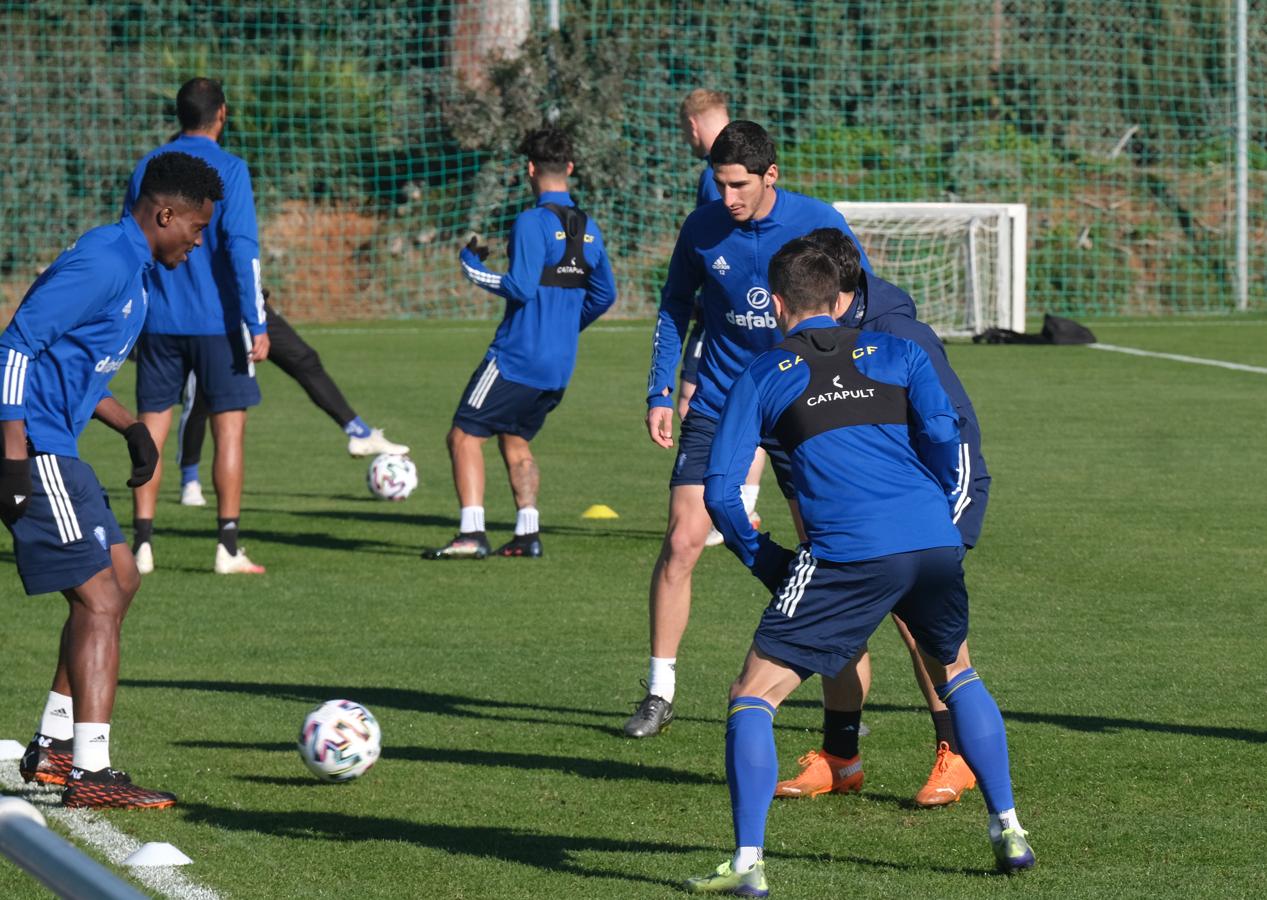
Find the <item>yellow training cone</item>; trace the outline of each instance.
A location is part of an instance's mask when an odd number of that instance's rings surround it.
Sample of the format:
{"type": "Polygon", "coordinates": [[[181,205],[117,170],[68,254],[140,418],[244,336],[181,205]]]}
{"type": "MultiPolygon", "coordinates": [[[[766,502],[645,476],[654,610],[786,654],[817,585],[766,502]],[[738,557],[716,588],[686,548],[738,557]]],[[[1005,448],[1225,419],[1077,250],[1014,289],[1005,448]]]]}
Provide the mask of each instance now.
{"type": "Polygon", "coordinates": [[[582,514],[582,518],[593,519],[614,519],[619,517],[617,513],[609,506],[602,504],[595,504],[586,509],[582,514]]]}

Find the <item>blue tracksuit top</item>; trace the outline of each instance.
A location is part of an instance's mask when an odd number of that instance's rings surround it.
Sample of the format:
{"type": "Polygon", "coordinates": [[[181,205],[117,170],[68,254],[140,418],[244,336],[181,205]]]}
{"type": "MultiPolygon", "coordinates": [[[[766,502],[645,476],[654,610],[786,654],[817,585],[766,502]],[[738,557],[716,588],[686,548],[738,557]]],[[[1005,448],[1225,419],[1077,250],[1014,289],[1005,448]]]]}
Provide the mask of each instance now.
{"type": "Polygon", "coordinates": [[[508,245],[509,269],[505,275],[490,271],[474,253],[464,247],[460,255],[464,275],[476,285],[507,300],[505,311],[485,358],[496,359],[498,368],[507,380],[544,390],[565,389],[574,370],[579,333],[609,309],[616,299],[616,285],[599,226],[587,216],[583,255],[591,270],[586,289],[540,285],[543,267],[561,262],[567,241],[559,218],[543,205],[576,206],[568,192],[546,192],[538,197],[537,205],[519,214],[513,224],[508,245]]]}
{"type": "Polygon", "coordinates": [[[705,334],[696,390],[689,405],[692,412],[716,420],[733,381],[756,355],[771,348],[781,339],[773,313],[767,275],[770,258],[789,241],[820,227],[839,228],[858,244],[865,269],[870,265],[843,216],[829,204],[791,191],[776,189],[775,205],[766,217],[742,223],[734,222],[721,199],[698,208],[686,217],[672,255],[653,336],[652,361],[648,383],[648,406],[672,407],[675,370],[698,295],[700,315],[705,334]]]}
{"type": "MultiPolygon", "coordinates": [[[[146,320],[148,300],[142,277],[154,267],[152,249],[136,221],[127,214],[118,223],[92,229],[56,258],[31,286],[0,338],[0,358],[3,362],[3,388],[0,397],[0,421],[24,420],[28,438],[37,451],[78,458],[77,439],[89,422],[98,403],[109,394],[108,383],[124,363],[146,320]]],[[[203,252],[199,247],[191,253],[190,259],[203,252]]]]}
{"type": "Polygon", "coordinates": [[[182,335],[238,334],[244,322],[253,336],[267,331],[260,276],[258,231],[249,172],[245,161],[227,152],[209,137],[181,135],[143,157],[132,174],[123,209],[129,212],[137,200],[146,165],[151,158],[163,152],[180,151],[202,159],[216,169],[224,185],[224,199],[216,204],[209,226],[204,230],[202,248],[174,271],[155,266],[148,278],[151,306],[145,329],[147,333],[182,335]]]}
{"type": "Polygon", "coordinates": [[[711,161],[705,156],[705,166],[700,174],[697,189],[696,204],[697,208],[722,198],[715,182],[711,161]]]}
{"type": "Polygon", "coordinates": [[[966,547],[975,547],[982,529],[991,479],[983,456],[981,431],[975,411],[966,391],[950,364],[942,341],[928,325],[918,320],[914,301],[904,290],[872,274],[863,273],[853,302],[839,321],[849,327],[886,333],[914,341],[924,350],[959,416],[958,425],[963,446],[959,470],[959,495],[952,515],[966,547]]]}
{"type": "Polygon", "coordinates": [[[757,357],[731,387],[712,446],[705,482],[705,502],[717,527],[744,564],[752,567],[764,542],[750,524],[739,492],[760,439],[777,435],[791,459],[793,485],[814,558],[849,562],[962,543],[950,514],[957,497],[959,446],[958,417],[927,355],[916,343],[884,333],[844,328],[825,315],[802,321],[778,347],[757,357]],[[800,416],[799,444],[787,440],[786,421],[800,416]],[[888,418],[874,414],[883,403],[888,418]]]}

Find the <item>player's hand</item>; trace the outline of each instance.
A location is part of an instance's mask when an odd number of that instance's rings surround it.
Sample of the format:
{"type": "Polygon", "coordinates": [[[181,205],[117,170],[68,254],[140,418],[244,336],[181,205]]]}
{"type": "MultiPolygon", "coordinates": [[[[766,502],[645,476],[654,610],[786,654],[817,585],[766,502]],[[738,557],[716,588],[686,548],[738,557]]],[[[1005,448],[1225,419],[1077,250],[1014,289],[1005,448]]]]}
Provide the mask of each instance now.
{"type": "Polygon", "coordinates": [[[136,422],[123,431],[132,464],[132,472],[126,486],[134,488],[144,485],[152,478],[158,463],[160,455],[148,427],[143,422],[136,422]]]}
{"type": "Polygon", "coordinates": [[[0,519],[10,526],[25,514],[33,491],[29,458],[17,459],[0,458],[0,519]]]}
{"type": "Polygon", "coordinates": [[[780,545],[771,538],[770,533],[766,532],[759,535],[757,552],[750,570],[772,594],[776,592],[787,576],[789,568],[796,557],[796,553],[780,545]]]}
{"type": "Polygon", "coordinates": [[[250,352],[250,359],[254,362],[261,362],[267,359],[270,348],[270,341],[266,332],[253,336],[252,345],[250,352]]]}
{"type": "Polygon", "coordinates": [[[486,261],[490,253],[489,247],[483,243],[480,236],[476,235],[471,237],[465,248],[467,250],[476,256],[482,262],[486,261]]]}
{"type": "Polygon", "coordinates": [[[658,406],[649,408],[646,418],[646,422],[651,440],[658,445],[664,448],[673,448],[673,410],[669,407],[662,407],[658,406]]]}

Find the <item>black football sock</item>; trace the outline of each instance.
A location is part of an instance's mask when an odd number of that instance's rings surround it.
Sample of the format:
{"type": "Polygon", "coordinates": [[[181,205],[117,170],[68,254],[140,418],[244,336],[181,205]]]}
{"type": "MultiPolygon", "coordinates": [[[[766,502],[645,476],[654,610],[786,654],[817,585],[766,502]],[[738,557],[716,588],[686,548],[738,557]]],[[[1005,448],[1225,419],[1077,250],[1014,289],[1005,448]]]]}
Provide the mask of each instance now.
{"type": "Polygon", "coordinates": [[[937,743],[946,742],[951,752],[959,754],[958,746],[953,727],[950,713],[948,709],[932,711],[931,714],[935,730],[937,743]]]}
{"type": "Polygon", "coordinates": [[[861,721],[861,711],[839,711],[824,709],[823,740],[823,748],[828,754],[846,759],[859,755],[859,729],[861,721]]]}
{"type": "Polygon", "coordinates": [[[134,539],[132,547],[133,553],[138,551],[142,543],[152,542],[153,526],[153,518],[136,518],[133,523],[134,531],[134,539]]]}
{"type": "Polygon", "coordinates": [[[218,518],[219,540],[231,556],[236,556],[239,527],[239,518],[218,518]]]}

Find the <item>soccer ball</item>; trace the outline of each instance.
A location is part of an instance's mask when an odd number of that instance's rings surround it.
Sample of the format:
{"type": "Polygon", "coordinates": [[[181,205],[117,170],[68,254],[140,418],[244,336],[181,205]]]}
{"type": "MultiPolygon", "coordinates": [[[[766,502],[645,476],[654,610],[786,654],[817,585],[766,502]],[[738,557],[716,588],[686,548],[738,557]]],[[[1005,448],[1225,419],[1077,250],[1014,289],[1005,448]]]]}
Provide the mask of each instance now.
{"type": "Polygon", "coordinates": [[[299,753],[308,769],[319,778],[329,782],[345,782],[361,776],[375,764],[381,754],[381,730],[375,718],[364,706],[349,700],[338,699],[328,701],[311,711],[304,720],[298,740],[299,753]]]}
{"type": "Polygon", "coordinates": [[[380,499],[400,501],[408,497],[418,486],[418,478],[416,466],[408,456],[389,454],[380,454],[371,462],[367,474],[367,484],[371,493],[380,499]]]}

